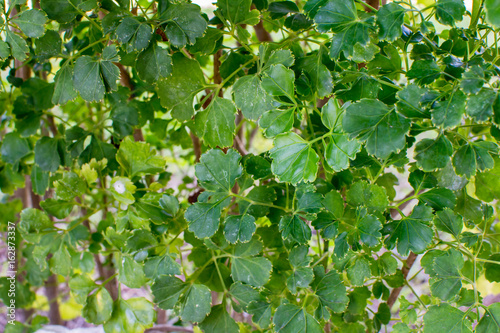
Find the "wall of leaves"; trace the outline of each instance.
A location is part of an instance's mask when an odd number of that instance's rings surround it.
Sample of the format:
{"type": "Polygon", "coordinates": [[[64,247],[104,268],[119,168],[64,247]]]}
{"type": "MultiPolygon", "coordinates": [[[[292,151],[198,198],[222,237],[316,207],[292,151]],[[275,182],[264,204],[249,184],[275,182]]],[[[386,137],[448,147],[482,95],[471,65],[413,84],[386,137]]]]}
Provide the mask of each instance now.
{"type": "MultiPolygon", "coordinates": [[[[1,116],[0,229],[5,235],[10,222],[16,222],[17,325],[6,324],[5,332],[33,332],[46,323],[64,324],[66,304],[73,303],[87,323],[103,326],[106,333],[151,331],[242,332],[461,332],[494,333],[500,331],[500,303],[492,302],[485,284],[500,282],[500,227],[497,208],[500,197],[500,132],[499,55],[500,0],[475,0],[469,12],[462,0],[394,1],[323,0],[293,1],[249,0],[218,0],[212,14],[185,0],[37,0],[0,2],[1,116]]],[[[8,279],[0,278],[0,301],[10,304],[8,279]]]]}

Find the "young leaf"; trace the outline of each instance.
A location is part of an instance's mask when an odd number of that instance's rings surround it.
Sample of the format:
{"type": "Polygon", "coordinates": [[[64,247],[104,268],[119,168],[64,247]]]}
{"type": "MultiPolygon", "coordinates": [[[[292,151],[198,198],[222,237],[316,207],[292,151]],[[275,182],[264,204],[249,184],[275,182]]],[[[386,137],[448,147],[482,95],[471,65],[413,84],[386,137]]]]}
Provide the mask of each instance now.
{"type": "Polygon", "coordinates": [[[118,162],[127,172],[131,178],[148,174],[156,174],[163,171],[165,166],[166,162],[161,156],[156,155],[156,150],[150,148],[149,144],[142,142],[134,142],[131,137],[127,137],[120,143],[120,148],[117,153],[116,158],[118,162]]]}
{"type": "Polygon", "coordinates": [[[110,319],[112,313],[113,307],[113,301],[109,293],[105,288],[101,288],[95,293],[89,296],[83,309],[82,310],[82,316],[89,322],[97,325],[102,324],[106,322],[110,319]]]}

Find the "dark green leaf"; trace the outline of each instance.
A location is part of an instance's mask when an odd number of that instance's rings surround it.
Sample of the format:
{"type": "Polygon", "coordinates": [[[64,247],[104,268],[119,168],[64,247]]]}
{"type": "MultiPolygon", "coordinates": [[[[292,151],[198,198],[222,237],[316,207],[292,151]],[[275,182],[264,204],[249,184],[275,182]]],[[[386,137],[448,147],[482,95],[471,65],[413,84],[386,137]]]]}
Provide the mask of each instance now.
{"type": "Polygon", "coordinates": [[[194,115],[193,100],[197,92],[199,92],[204,85],[204,76],[199,64],[196,60],[190,59],[186,57],[180,52],[173,54],[172,61],[172,75],[159,81],[157,85],[158,93],[162,106],[172,110],[172,116],[181,121],[188,120],[194,115]]]}
{"type": "Polygon", "coordinates": [[[26,11],[21,12],[19,16],[13,20],[18,26],[25,35],[29,37],[36,38],[43,36],[45,28],[44,26],[47,20],[47,19],[42,11],[38,9],[31,9],[26,11]]]}
{"type": "Polygon", "coordinates": [[[197,113],[195,117],[195,126],[198,136],[203,139],[206,143],[212,147],[225,147],[232,146],[235,129],[236,128],[235,121],[237,111],[231,100],[218,97],[216,97],[210,104],[208,108],[197,113]]]}
{"type": "Polygon", "coordinates": [[[406,143],[405,136],[409,129],[410,124],[409,120],[399,115],[394,111],[389,110],[387,106],[378,100],[374,100],[364,99],[357,103],[352,104],[346,109],[346,113],[343,119],[343,129],[353,137],[357,137],[359,140],[366,141],[366,148],[369,153],[381,158],[386,158],[392,153],[396,153],[405,147],[406,143]]]}
{"type": "Polygon", "coordinates": [[[168,7],[166,12],[161,15],[160,20],[166,24],[165,32],[171,44],[177,47],[182,47],[188,44],[193,45],[198,37],[202,37],[207,27],[207,22],[201,15],[199,6],[194,4],[170,4],[168,7]]]}
{"type": "Polygon", "coordinates": [[[415,153],[414,157],[417,162],[417,164],[424,172],[429,172],[444,168],[449,163],[451,155],[453,154],[453,148],[451,143],[444,135],[440,135],[439,137],[434,140],[432,139],[424,139],[418,142],[415,148],[415,153]]]}
{"type": "Polygon", "coordinates": [[[272,168],[273,173],[283,182],[289,182],[296,185],[299,181],[311,182],[315,180],[318,167],[319,157],[312,148],[311,144],[306,141],[296,134],[292,132],[277,136],[274,141],[274,147],[270,152],[273,159],[272,168]]]}
{"type": "Polygon", "coordinates": [[[385,39],[389,41],[393,41],[400,37],[402,33],[402,26],[404,22],[405,9],[398,4],[390,3],[389,4],[382,6],[377,13],[377,22],[380,28],[379,31],[379,36],[381,39],[385,39]]]}
{"type": "Polygon", "coordinates": [[[155,84],[160,79],[168,77],[172,72],[172,60],[167,50],[159,46],[155,43],[152,43],[149,47],[138,55],[136,63],[136,69],[140,78],[150,84],[155,84]]]}

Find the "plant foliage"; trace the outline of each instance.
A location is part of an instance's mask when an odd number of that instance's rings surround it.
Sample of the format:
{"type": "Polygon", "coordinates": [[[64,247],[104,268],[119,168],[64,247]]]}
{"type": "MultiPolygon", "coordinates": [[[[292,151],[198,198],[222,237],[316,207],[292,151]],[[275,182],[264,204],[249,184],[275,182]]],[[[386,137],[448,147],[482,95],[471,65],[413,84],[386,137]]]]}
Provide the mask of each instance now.
{"type": "MultiPolygon", "coordinates": [[[[500,117],[499,68],[500,1],[475,0],[469,12],[462,0],[406,1],[310,0],[306,1],[218,0],[214,11],[208,14],[187,0],[15,1],[2,2],[0,54],[2,68],[0,189],[2,193],[0,231],[7,232],[9,222],[16,222],[17,308],[35,311],[24,321],[6,327],[5,332],[33,332],[46,322],[59,323],[58,306],[67,320],[70,306],[89,323],[103,325],[105,333],[139,333],[157,325],[166,312],[179,325],[207,332],[375,332],[392,327],[393,332],[500,332],[500,303],[483,304],[487,291],[478,281],[500,282],[500,232],[497,213],[500,196],[500,117]],[[414,285],[418,279],[429,279],[426,288],[414,285]],[[49,298],[46,307],[39,300],[45,289],[49,298]]],[[[9,280],[0,278],[0,300],[10,305],[9,280]]]]}

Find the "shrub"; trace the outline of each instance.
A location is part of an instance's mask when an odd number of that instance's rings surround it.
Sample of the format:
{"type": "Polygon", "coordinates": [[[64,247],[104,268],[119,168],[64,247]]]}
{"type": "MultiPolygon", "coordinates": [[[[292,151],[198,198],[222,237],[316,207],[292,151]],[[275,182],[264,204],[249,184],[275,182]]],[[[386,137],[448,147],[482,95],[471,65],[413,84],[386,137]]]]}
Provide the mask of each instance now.
{"type": "Polygon", "coordinates": [[[17,271],[16,282],[2,277],[0,298],[5,305],[16,304],[16,321],[7,315],[6,332],[34,331],[47,322],[55,324],[81,316],[90,324],[103,324],[105,333],[181,330],[166,324],[166,316],[184,331],[225,332],[270,331],[282,332],[411,332],[500,332],[500,303],[483,302],[489,291],[485,282],[500,282],[500,244],[497,208],[500,195],[500,162],[497,142],[500,138],[499,52],[500,2],[475,0],[469,12],[461,0],[396,1],[312,0],[306,1],[218,0],[214,13],[203,13],[199,6],[183,0],[96,1],[14,0],[2,7],[3,26],[0,56],[6,80],[0,93],[2,103],[0,180],[3,241],[8,254],[7,271],[17,271]]]}

